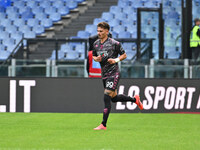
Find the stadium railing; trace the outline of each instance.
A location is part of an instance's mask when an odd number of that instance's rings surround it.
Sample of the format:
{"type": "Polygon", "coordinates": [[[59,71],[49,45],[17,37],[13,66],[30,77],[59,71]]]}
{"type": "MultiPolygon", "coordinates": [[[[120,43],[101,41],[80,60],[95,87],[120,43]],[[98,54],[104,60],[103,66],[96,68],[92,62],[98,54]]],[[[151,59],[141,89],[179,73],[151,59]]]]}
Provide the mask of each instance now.
{"type": "MultiPolygon", "coordinates": [[[[59,61],[47,59],[48,60],[37,60],[15,59],[11,59],[8,64],[0,65],[0,76],[5,77],[7,76],[12,77],[69,77],[75,77],[80,78],[88,77],[86,69],[86,62],[77,60],[78,61],[71,61],[61,60],[59,61]]],[[[121,72],[121,77],[124,78],[186,78],[184,79],[200,78],[200,61],[196,61],[187,59],[181,60],[183,59],[175,60],[161,60],[150,59],[140,61],[138,60],[133,62],[129,61],[124,61],[119,64],[121,72]]]]}
{"type": "MultiPolygon", "coordinates": [[[[88,46],[87,39],[35,39],[31,40],[31,39],[27,41],[27,47],[23,47],[24,41],[21,41],[20,50],[18,50],[19,54],[13,52],[9,59],[4,63],[0,65],[0,76],[9,76],[16,77],[20,76],[37,77],[87,77],[86,64],[87,66],[87,48],[88,46]],[[35,43],[39,42],[39,43],[47,41],[52,43],[56,46],[52,48],[57,52],[53,60],[50,56],[49,59],[39,60],[28,59],[29,55],[31,51],[31,43],[35,43]],[[80,59],[58,59],[59,57],[58,51],[59,51],[61,44],[72,43],[74,42],[76,43],[84,43],[84,49],[85,57],[80,59]],[[23,56],[20,60],[18,56],[23,56]]],[[[132,58],[128,60],[125,60],[119,64],[121,70],[121,74],[122,78],[200,78],[200,62],[192,60],[186,59],[164,59],[160,60],[152,59],[152,43],[153,39],[147,39],[143,41],[144,43],[141,42],[141,48],[144,47],[141,51],[141,59],[136,59],[136,55],[132,58]]],[[[131,43],[136,42],[135,39],[118,39],[122,44],[127,43],[131,43]]],[[[137,50],[137,48],[129,50],[132,52],[137,50]]]]}

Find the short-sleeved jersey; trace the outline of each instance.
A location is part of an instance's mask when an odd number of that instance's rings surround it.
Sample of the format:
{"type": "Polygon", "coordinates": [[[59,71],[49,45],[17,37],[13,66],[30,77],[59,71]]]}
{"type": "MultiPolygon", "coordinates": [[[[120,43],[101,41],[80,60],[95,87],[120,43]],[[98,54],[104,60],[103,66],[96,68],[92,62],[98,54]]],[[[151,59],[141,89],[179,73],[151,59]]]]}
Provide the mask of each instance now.
{"type": "Polygon", "coordinates": [[[118,55],[121,55],[125,53],[124,49],[122,48],[121,43],[111,38],[109,38],[103,43],[101,43],[100,39],[96,40],[94,43],[93,56],[97,56],[101,55],[102,57],[102,61],[100,62],[102,73],[102,77],[106,77],[113,76],[114,74],[119,72],[118,63],[112,64],[111,64],[107,61],[109,58],[113,58],[114,59],[118,57],[118,55]]]}

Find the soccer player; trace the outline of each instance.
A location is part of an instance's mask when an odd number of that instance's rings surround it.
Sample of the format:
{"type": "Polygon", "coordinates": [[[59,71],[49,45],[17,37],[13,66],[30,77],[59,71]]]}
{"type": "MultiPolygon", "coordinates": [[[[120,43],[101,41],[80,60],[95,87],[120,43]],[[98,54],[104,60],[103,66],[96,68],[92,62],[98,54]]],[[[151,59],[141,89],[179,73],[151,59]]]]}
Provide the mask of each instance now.
{"type": "Polygon", "coordinates": [[[120,78],[120,74],[118,66],[118,62],[123,60],[127,57],[125,52],[120,43],[117,41],[113,39],[108,37],[108,35],[110,27],[108,23],[104,22],[100,22],[97,26],[97,30],[99,39],[98,39],[94,42],[93,57],[95,61],[100,63],[102,72],[102,77],[104,88],[104,101],[105,107],[103,113],[103,120],[101,124],[97,127],[93,129],[96,130],[106,130],[106,125],[109,115],[111,108],[111,101],[114,102],[132,102],[136,103],[141,110],[143,109],[143,106],[140,100],[140,99],[139,95],[135,95],[134,98],[124,95],[117,95],[117,86],[120,78]],[[117,56],[120,55],[119,57],[117,56]]]}

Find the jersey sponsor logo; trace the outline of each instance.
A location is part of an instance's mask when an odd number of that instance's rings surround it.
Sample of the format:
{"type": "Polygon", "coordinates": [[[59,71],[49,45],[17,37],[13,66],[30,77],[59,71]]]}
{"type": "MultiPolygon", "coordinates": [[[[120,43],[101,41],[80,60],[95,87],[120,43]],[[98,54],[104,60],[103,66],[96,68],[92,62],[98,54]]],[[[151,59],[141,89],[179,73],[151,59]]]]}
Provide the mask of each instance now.
{"type": "Polygon", "coordinates": [[[106,58],[108,56],[108,52],[106,51],[100,51],[98,52],[97,53],[97,54],[103,57],[105,56],[106,58]]]}

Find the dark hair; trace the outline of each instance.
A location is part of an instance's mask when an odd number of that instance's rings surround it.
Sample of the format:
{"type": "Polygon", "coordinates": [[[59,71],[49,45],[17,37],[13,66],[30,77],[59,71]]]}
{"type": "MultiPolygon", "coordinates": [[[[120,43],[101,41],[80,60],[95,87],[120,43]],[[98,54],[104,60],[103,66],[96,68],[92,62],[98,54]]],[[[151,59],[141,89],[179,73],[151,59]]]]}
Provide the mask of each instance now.
{"type": "Polygon", "coordinates": [[[200,19],[199,18],[195,18],[194,21],[195,24],[197,22],[200,21],[200,19]]]}
{"type": "Polygon", "coordinates": [[[102,22],[98,23],[97,27],[99,27],[104,29],[108,29],[109,31],[110,27],[109,24],[105,22],[102,22]]]}

